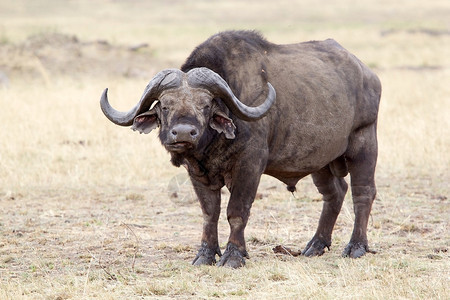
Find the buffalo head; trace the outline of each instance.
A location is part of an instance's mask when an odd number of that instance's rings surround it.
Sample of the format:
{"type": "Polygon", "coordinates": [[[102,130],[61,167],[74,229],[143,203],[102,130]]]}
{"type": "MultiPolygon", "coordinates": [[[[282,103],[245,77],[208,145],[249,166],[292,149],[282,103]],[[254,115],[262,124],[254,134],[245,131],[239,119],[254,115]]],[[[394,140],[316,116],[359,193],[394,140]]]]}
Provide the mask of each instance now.
{"type": "Polygon", "coordinates": [[[137,105],[128,112],[120,112],[112,108],[108,102],[107,89],[103,92],[100,103],[102,110],[106,117],[115,124],[123,126],[130,126],[141,133],[148,133],[156,127],[160,127],[160,140],[169,152],[181,153],[191,149],[196,149],[204,136],[207,129],[211,128],[219,133],[223,133],[227,139],[234,139],[236,128],[229,114],[228,109],[237,117],[246,121],[255,121],[265,116],[275,100],[275,89],[268,83],[268,95],[264,103],[256,107],[249,107],[242,103],[234,94],[226,82],[218,74],[207,68],[195,68],[186,73],[176,69],[169,69],[161,71],[150,81],[137,105]]]}

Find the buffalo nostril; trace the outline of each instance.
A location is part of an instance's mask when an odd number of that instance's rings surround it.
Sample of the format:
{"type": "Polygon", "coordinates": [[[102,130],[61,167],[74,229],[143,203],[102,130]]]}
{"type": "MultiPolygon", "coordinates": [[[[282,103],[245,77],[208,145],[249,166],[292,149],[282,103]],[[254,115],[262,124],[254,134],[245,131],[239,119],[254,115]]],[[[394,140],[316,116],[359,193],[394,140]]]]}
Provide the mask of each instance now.
{"type": "Polygon", "coordinates": [[[187,141],[187,142],[196,140],[198,138],[199,134],[199,130],[194,126],[190,124],[175,124],[169,131],[170,138],[175,141],[180,142],[187,141]]]}

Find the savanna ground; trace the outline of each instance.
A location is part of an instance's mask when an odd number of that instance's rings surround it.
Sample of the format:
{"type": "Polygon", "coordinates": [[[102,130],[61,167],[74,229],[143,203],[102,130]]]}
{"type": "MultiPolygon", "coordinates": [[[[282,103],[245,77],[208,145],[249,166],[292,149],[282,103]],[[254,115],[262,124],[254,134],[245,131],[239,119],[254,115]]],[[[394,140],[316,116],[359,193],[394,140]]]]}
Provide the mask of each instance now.
{"type": "MultiPolygon", "coordinates": [[[[123,299],[162,298],[337,299],[450,299],[450,202],[450,5],[449,1],[338,1],[273,1],[114,1],[0,0],[0,186],[0,299],[123,299]],[[294,195],[289,194],[282,184],[268,177],[263,178],[246,233],[251,258],[243,269],[190,266],[200,240],[202,217],[184,171],[171,166],[168,155],[160,145],[155,134],[144,136],[112,124],[101,113],[98,102],[102,89],[109,87],[112,104],[124,111],[136,103],[149,79],[163,68],[179,67],[191,50],[210,35],[226,29],[258,29],[272,42],[288,43],[333,37],[376,71],[384,86],[379,118],[379,161],[377,171],[378,196],[374,203],[369,226],[369,244],[377,253],[353,260],[339,256],[350,236],[353,222],[352,200],[348,194],[335,229],[331,250],[316,258],[292,257],[273,253],[272,248],[280,244],[296,250],[302,249],[314,234],[321,208],[321,200],[309,177],[300,182],[294,195]]],[[[225,192],[219,230],[222,247],[226,244],[228,228],[224,212],[227,201],[225,192]]]]}

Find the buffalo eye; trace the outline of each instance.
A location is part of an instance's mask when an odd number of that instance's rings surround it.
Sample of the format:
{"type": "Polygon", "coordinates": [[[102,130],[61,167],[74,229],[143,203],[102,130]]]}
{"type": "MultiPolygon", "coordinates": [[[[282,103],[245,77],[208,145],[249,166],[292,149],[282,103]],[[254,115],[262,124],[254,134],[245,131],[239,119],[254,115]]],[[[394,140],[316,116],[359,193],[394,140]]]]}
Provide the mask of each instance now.
{"type": "Polygon", "coordinates": [[[163,115],[166,116],[167,116],[169,112],[169,108],[166,106],[165,106],[161,108],[162,112],[163,115]]]}

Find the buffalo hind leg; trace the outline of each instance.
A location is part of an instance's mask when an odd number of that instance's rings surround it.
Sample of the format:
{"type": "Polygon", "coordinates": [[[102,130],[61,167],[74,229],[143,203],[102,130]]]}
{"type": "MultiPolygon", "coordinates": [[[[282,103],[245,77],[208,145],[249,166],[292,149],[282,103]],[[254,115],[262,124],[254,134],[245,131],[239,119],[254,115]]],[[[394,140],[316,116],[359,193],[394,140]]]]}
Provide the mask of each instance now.
{"type": "Polygon", "coordinates": [[[312,256],[319,256],[323,254],[325,247],[329,249],[331,245],[331,239],[332,233],[337,217],[340,212],[342,205],[348,186],[344,179],[334,176],[328,166],[327,166],[317,172],[312,174],[313,181],[319,191],[323,197],[323,207],[318,227],[314,236],[302,252],[302,254],[309,257],[312,256]]]}
{"type": "Polygon", "coordinates": [[[203,214],[204,223],[203,224],[203,231],[200,248],[192,264],[195,265],[214,265],[216,261],[215,257],[217,253],[221,257],[221,253],[218,241],[218,221],[220,213],[220,205],[221,199],[220,190],[212,190],[207,186],[193,179],[191,179],[195,191],[199,200],[203,214]]]}
{"type": "Polygon", "coordinates": [[[343,256],[354,258],[360,257],[369,251],[367,236],[367,227],[372,205],[376,195],[375,179],[374,181],[377,153],[376,123],[358,130],[351,138],[349,145],[349,150],[347,155],[349,171],[351,176],[351,185],[355,218],[354,227],[352,235],[349,243],[343,251],[343,256]]]}

